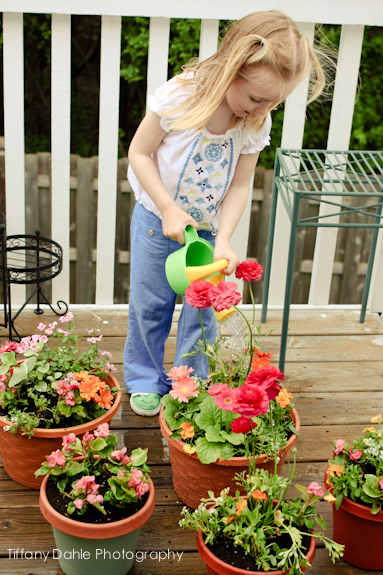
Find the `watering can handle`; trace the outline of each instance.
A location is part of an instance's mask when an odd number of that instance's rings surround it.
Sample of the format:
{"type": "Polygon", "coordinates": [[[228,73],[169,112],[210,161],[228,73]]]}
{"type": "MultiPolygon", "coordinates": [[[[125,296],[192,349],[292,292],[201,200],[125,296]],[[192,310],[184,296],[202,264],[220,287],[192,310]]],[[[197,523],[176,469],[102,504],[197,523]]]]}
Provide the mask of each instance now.
{"type": "Polygon", "coordinates": [[[195,241],[199,239],[199,237],[197,231],[193,226],[189,225],[187,225],[184,231],[184,236],[185,244],[187,244],[195,241]]]}

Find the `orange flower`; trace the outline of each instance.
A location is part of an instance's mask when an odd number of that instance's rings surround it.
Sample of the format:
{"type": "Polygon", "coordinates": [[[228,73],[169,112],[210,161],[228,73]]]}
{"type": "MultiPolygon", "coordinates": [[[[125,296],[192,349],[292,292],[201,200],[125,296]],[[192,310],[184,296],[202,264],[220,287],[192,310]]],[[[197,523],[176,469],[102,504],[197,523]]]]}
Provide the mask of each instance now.
{"type": "Polygon", "coordinates": [[[181,432],[181,436],[183,439],[192,438],[195,434],[194,428],[189,422],[185,422],[180,426],[182,430],[181,432]]]}
{"type": "Polygon", "coordinates": [[[228,524],[237,517],[233,516],[231,516],[227,518],[227,524],[228,524]]]}
{"type": "Polygon", "coordinates": [[[96,403],[98,403],[99,406],[104,409],[109,409],[112,405],[114,399],[113,395],[110,391],[109,389],[100,389],[99,394],[100,395],[97,395],[93,398],[96,403]]]}
{"type": "Polygon", "coordinates": [[[324,500],[328,502],[331,502],[332,503],[336,501],[336,499],[330,492],[328,495],[324,497],[324,500]]]}
{"type": "Polygon", "coordinates": [[[276,398],[277,403],[283,408],[287,407],[290,403],[290,399],[294,398],[293,397],[292,394],[287,391],[285,388],[281,389],[277,397],[276,398]]]}
{"type": "Polygon", "coordinates": [[[236,515],[239,516],[240,516],[243,510],[247,505],[247,501],[246,499],[242,499],[236,502],[236,504],[237,512],[236,510],[236,515]]]}
{"type": "Polygon", "coordinates": [[[330,466],[329,470],[329,474],[332,478],[335,474],[339,477],[340,477],[344,469],[344,466],[339,466],[334,464],[330,466]]]}
{"type": "Polygon", "coordinates": [[[261,491],[260,489],[256,489],[252,494],[252,497],[257,500],[267,500],[268,498],[266,493],[261,491]]]}
{"type": "Polygon", "coordinates": [[[77,380],[81,382],[80,387],[80,396],[88,402],[96,397],[97,393],[100,389],[100,379],[97,377],[91,375],[87,372],[82,371],[77,374],[74,374],[74,376],[77,380]]]}
{"type": "Polygon", "coordinates": [[[273,357],[273,353],[269,353],[269,354],[261,352],[257,349],[256,348],[252,361],[252,371],[257,371],[262,369],[271,365],[270,359],[268,358],[273,357]]]}

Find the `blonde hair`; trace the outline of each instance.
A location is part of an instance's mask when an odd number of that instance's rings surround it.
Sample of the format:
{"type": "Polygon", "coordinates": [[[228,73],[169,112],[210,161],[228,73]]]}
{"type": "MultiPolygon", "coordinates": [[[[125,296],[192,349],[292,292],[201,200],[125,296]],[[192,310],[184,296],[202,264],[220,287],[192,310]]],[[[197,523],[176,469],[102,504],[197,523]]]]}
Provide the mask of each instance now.
{"type": "MultiPolygon", "coordinates": [[[[196,58],[183,67],[184,73],[176,79],[186,88],[191,88],[191,93],[181,103],[161,112],[161,116],[168,117],[178,114],[182,114],[169,122],[173,130],[200,129],[206,125],[217,109],[235,78],[250,79],[256,67],[266,65],[279,77],[282,82],[293,82],[296,86],[305,76],[310,75],[310,83],[308,104],[317,98],[325,87],[325,75],[315,50],[304,35],[301,35],[296,25],[288,16],[277,10],[253,13],[236,22],[226,34],[217,52],[207,60],[200,61],[196,58]]],[[[232,126],[244,124],[246,129],[259,130],[265,122],[267,115],[257,115],[244,118],[233,116],[232,126]]],[[[281,102],[275,102],[270,107],[270,111],[281,102]]]]}

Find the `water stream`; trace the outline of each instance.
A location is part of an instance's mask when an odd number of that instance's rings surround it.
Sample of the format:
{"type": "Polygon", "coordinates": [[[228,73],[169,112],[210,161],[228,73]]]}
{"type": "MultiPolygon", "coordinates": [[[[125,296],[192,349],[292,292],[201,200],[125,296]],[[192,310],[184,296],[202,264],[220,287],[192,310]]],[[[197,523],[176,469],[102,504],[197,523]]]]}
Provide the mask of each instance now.
{"type": "Polygon", "coordinates": [[[221,339],[223,337],[229,338],[230,342],[230,346],[235,352],[239,353],[243,353],[246,348],[245,335],[243,325],[243,319],[239,312],[236,311],[221,322],[217,322],[217,339],[221,339]],[[221,333],[224,332],[224,335],[221,333]]]}

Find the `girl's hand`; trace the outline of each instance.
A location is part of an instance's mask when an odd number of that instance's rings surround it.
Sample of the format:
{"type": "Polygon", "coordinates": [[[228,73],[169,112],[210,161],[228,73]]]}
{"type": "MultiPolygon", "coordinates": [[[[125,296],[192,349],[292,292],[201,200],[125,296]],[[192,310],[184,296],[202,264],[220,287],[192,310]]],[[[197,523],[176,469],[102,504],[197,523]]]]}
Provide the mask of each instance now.
{"type": "Polygon", "coordinates": [[[184,244],[184,231],[187,225],[191,225],[198,231],[198,223],[188,214],[181,209],[174,203],[162,211],[162,228],[165,236],[178,241],[180,244],[184,244]]]}
{"type": "Polygon", "coordinates": [[[224,258],[228,261],[228,266],[221,272],[225,275],[230,276],[236,269],[240,262],[238,257],[231,247],[229,242],[221,240],[216,239],[215,247],[214,252],[214,262],[224,258]]]}

